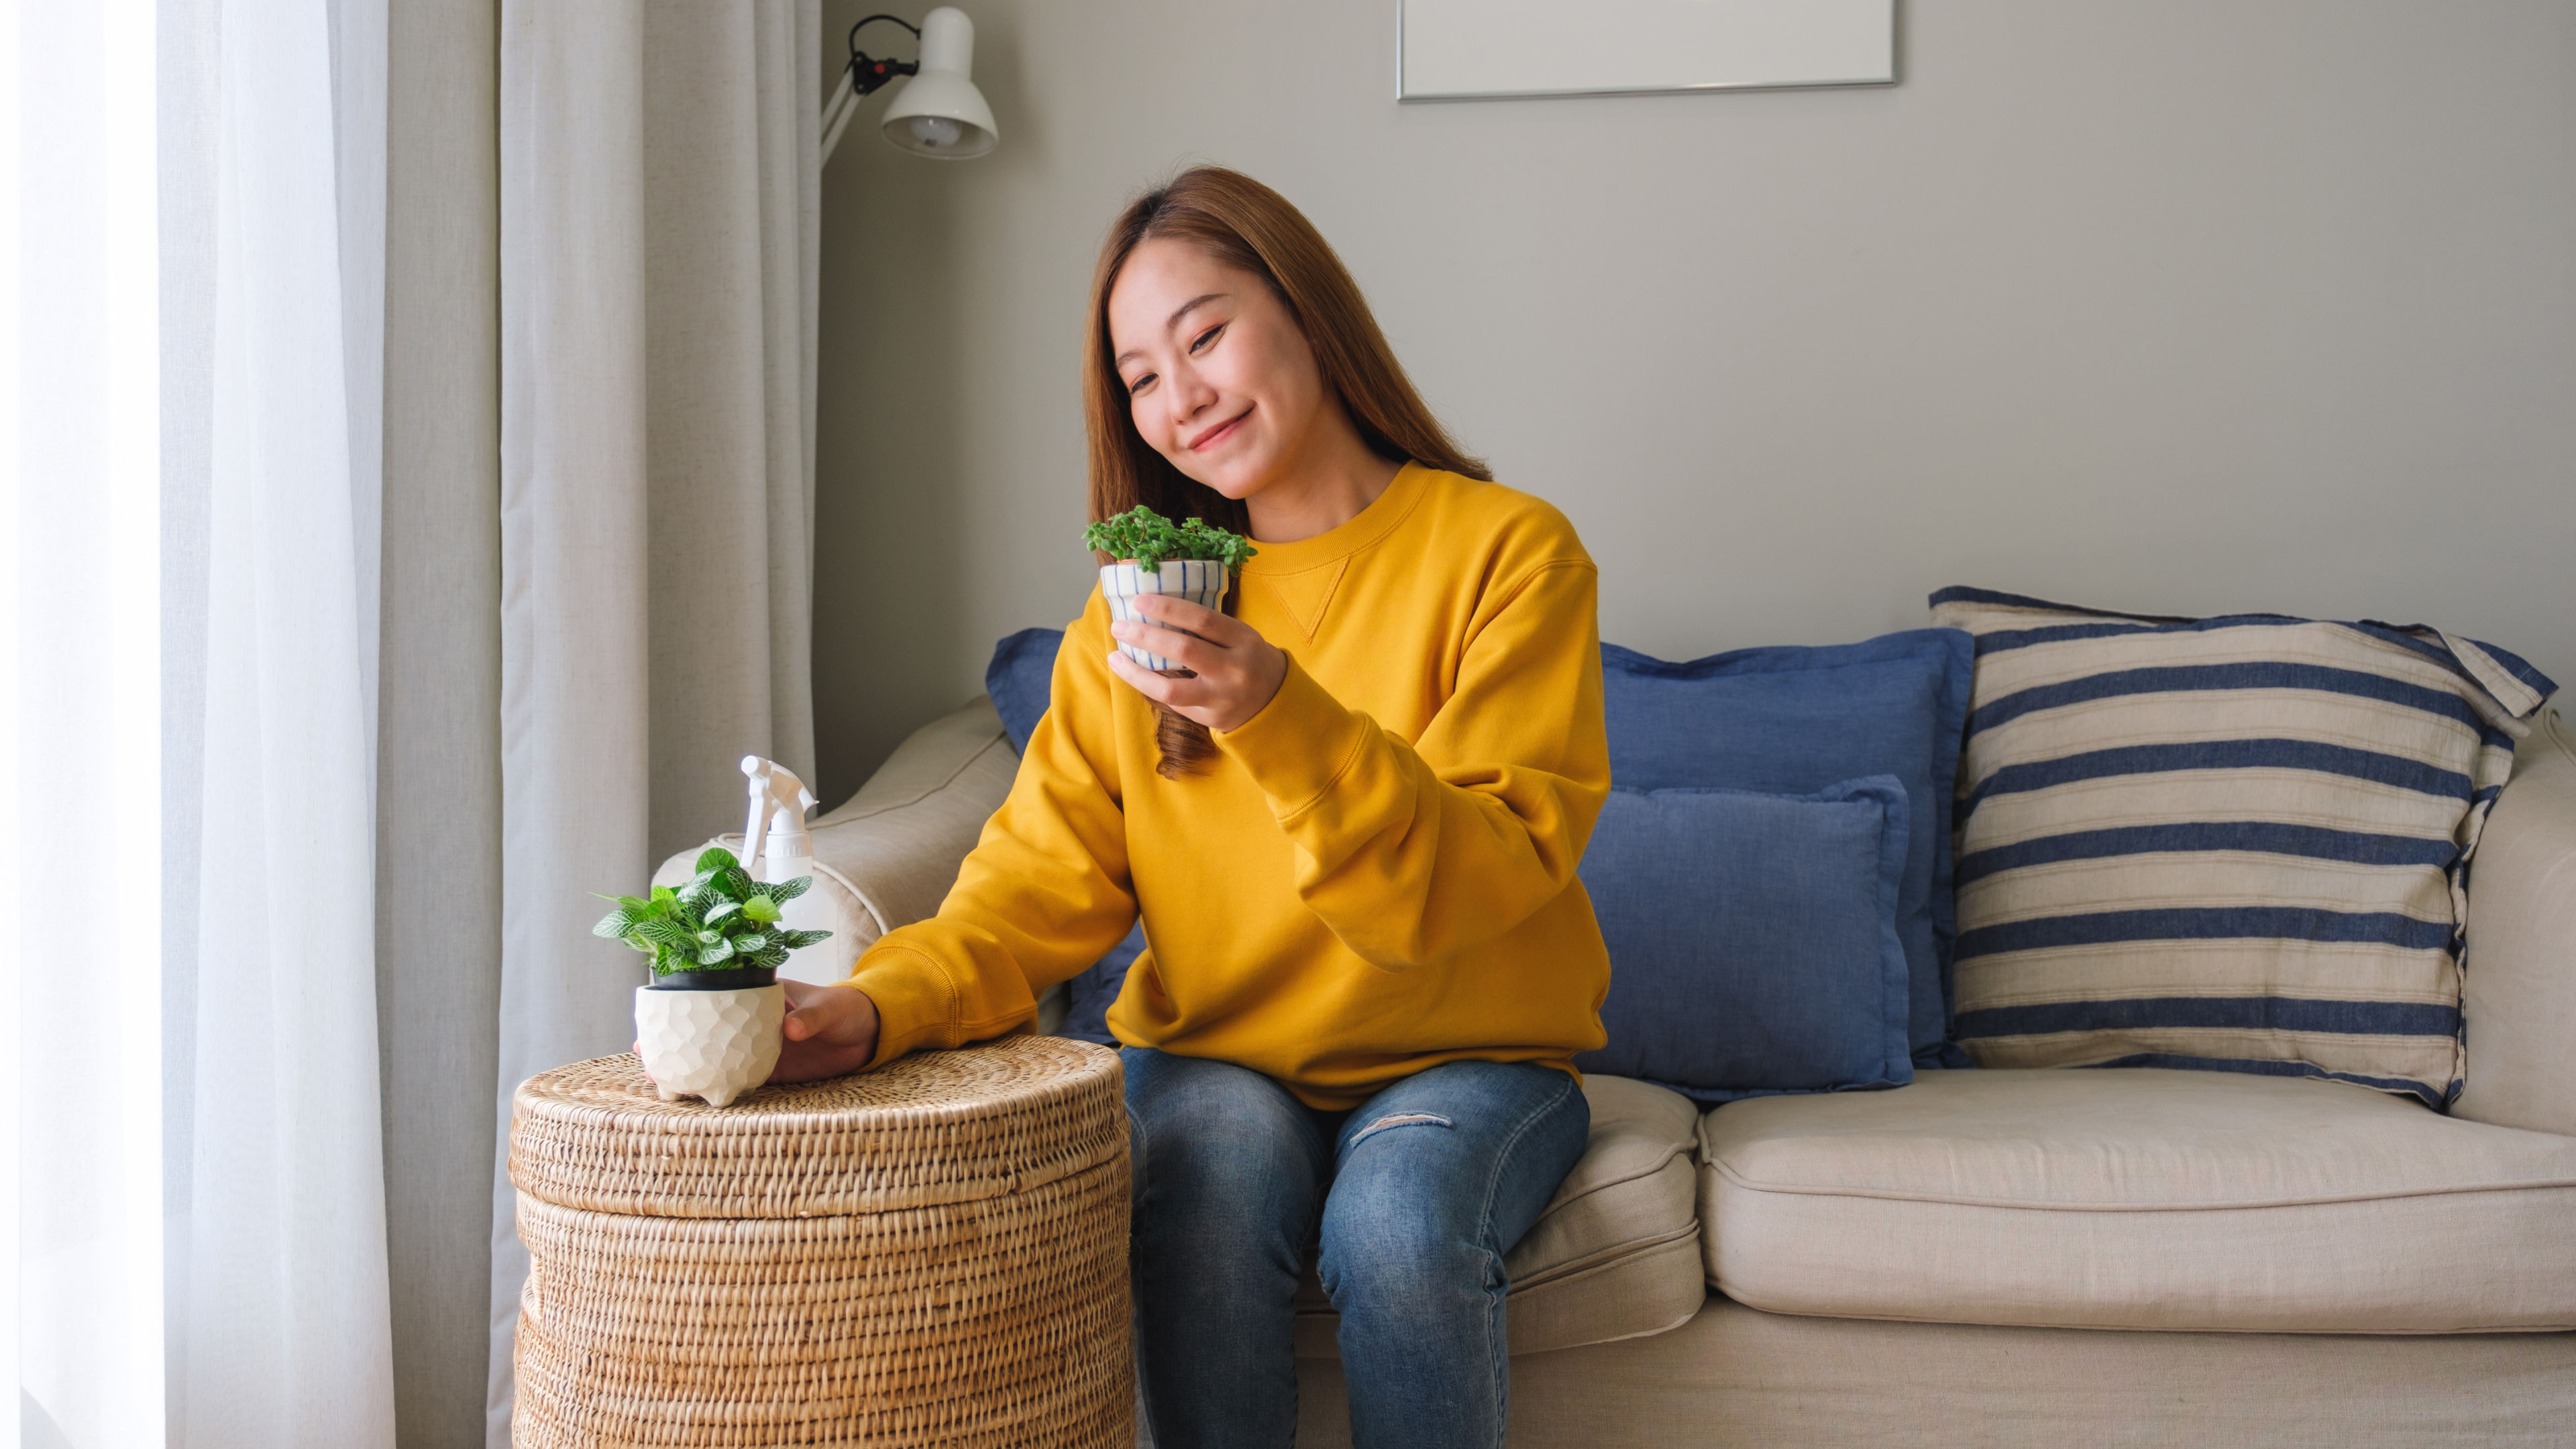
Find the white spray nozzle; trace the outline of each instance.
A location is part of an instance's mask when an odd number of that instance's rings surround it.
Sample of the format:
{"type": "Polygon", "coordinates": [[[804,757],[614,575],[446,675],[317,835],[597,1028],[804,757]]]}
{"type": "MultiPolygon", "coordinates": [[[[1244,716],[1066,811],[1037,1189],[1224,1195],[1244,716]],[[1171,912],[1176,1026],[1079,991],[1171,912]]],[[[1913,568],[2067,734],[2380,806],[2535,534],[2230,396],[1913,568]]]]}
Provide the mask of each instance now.
{"type": "Polygon", "coordinates": [[[774,816],[785,834],[802,833],[804,814],[815,806],[817,800],[796,775],[784,767],[754,754],[743,757],[740,767],[748,779],[749,809],[740,863],[749,874],[774,816]]]}

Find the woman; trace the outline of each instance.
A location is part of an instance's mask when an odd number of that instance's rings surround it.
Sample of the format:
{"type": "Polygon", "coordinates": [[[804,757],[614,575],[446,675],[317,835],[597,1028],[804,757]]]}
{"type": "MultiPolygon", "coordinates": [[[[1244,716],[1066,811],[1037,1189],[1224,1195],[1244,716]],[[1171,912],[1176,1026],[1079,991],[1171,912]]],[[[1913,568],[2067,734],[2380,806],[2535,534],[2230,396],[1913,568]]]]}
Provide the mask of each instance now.
{"type": "Polygon", "coordinates": [[[1499,1445],[1508,1385],[1503,1261],[1585,1147],[1589,1117],[1570,1058],[1599,1044],[1609,961],[1575,867],[1608,788],[1592,563],[1557,510],[1493,483],[1430,416],[1332,250],[1284,198],[1239,173],[1200,167],[1136,201],[1112,228],[1094,277],[1087,370],[1093,517],[1143,504],[1248,532],[1258,546],[1223,614],[1168,597],[1138,600],[1149,622],[1112,624],[1098,592],[1068,631],[1018,777],[936,917],[887,934],[842,987],[796,988],[779,1078],[826,1076],[1001,1033],[1031,1020],[1037,995],[1102,956],[1142,913],[1149,939],[1107,1020],[1121,1042],[1136,1136],[1136,1277],[1145,1404],[1161,1449],[1290,1444],[1296,1411],[1291,1298],[1312,1249],[1338,1313],[1355,1442],[1363,1446],[1499,1445]],[[1116,651],[1139,643],[1191,672],[1165,678],[1116,651]]]}

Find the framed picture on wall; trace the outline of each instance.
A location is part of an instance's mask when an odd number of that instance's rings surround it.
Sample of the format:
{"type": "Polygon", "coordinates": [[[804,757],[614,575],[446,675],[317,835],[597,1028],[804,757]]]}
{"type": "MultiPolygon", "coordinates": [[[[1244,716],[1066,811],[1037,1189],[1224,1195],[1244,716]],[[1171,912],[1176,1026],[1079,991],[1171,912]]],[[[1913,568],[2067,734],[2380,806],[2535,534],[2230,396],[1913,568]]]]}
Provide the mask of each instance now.
{"type": "Polygon", "coordinates": [[[1582,0],[1400,0],[1399,101],[1888,84],[1895,83],[1895,0],[1582,0]]]}

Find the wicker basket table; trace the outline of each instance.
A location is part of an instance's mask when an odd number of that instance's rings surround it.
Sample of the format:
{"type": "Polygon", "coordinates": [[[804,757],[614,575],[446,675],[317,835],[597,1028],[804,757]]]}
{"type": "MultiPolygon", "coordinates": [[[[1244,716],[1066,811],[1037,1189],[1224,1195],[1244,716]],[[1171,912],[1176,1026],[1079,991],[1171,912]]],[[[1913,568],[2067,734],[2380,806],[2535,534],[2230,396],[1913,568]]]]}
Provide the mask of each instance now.
{"type": "Polygon", "coordinates": [[[751,1092],[726,1109],[659,1100],[631,1054],[578,1063],[530,1079],[515,1095],[509,1158],[521,1238],[532,1260],[516,1336],[515,1444],[533,1449],[561,1446],[1131,1446],[1134,1436],[1128,1281],[1129,1163],[1121,1070],[1114,1052],[1058,1037],[1018,1037],[966,1050],[915,1054],[874,1073],[751,1092]]]}

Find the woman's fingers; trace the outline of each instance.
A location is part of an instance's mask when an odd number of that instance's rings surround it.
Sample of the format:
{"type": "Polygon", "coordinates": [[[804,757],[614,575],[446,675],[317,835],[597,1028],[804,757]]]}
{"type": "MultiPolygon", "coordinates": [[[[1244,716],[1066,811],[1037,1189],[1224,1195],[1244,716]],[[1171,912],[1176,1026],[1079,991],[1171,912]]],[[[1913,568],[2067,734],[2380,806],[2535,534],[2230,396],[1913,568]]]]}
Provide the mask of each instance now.
{"type": "Polygon", "coordinates": [[[880,1024],[872,1001],[855,988],[841,984],[808,988],[795,995],[797,1009],[787,1018],[780,1055],[769,1079],[774,1082],[805,1081],[863,1070],[875,1055],[880,1024]]]}
{"type": "Polygon", "coordinates": [[[1112,672],[1154,701],[1177,708],[1186,708],[1201,702],[1220,677],[1204,673],[1168,675],[1143,666],[1122,650],[1111,650],[1108,656],[1112,672]]]}
{"type": "Polygon", "coordinates": [[[1113,637],[1171,661],[1174,666],[1202,674],[1218,671],[1225,667],[1233,651],[1198,637],[1169,628],[1154,628],[1135,623],[1120,623],[1112,627],[1113,637]]]}
{"type": "Polygon", "coordinates": [[[1136,595],[1130,601],[1140,615],[1165,628],[1183,630],[1225,647],[1238,647],[1259,637],[1257,633],[1241,621],[1187,599],[1170,595],[1136,595]]]}
{"type": "Polygon", "coordinates": [[[1175,657],[1185,646],[1207,644],[1205,639],[1172,625],[1145,619],[1115,621],[1111,626],[1112,637],[1165,657],[1175,657]]]}
{"type": "Polygon", "coordinates": [[[1113,649],[1108,654],[1109,665],[1113,673],[1148,698],[1162,704],[1173,704],[1170,694],[1174,685],[1187,682],[1161,675],[1138,664],[1121,650],[1113,649]]]}
{"type": "Polygon", "coordinates": [[[1108,656],[1112,672],[1151,700],[1194,718],[1215,700],[1221,691],[1222,681],[1203,673],[1190,677],[1164,675],[1140,665],[1122,651],[1112,650],[1108,656]]]}
{"type": "Polygon", "coordinates": [[[816,1004],[822,988],[808,983],[789,980],[780,982],[789,1009],[782,1022],[782,1035],[789,1041],[802,1041],[816,1034],[823,1025],[807,1009],[816,1004]]]}
{"type": "Polygon", "coordinates": [[[1287,658],[1249,625],[1183,599],[1148,594],[1134,599],[1140,618],[1113,622],[1110,633],[1121,643],[1160,657],[1189,674],[1175,678],[1149,670],[1119,649],[1109,653],[1112,672],[1149,699],[1213,729],[1231,730],[1260,710],[1277,691],[1287,658]]]}
{"type": "Polygon", "coordinates": [[[1168,634],[1160,639],[1140,639],[1128,641],[1159,655],[1185,674],[1165,674],[1144,666],[1122,650],[1111,651],[1111,659],[1134,673],[1121,672],[1122,677],[1154,681],[1152,688],[1140,683],[1138,687],[1160,702],[1181,708],[1201,701],[1212,689],[1220,691],[1244,675],[1239,660],[1228,652],[1195,640],[1174,643],[1168,634]]]}

